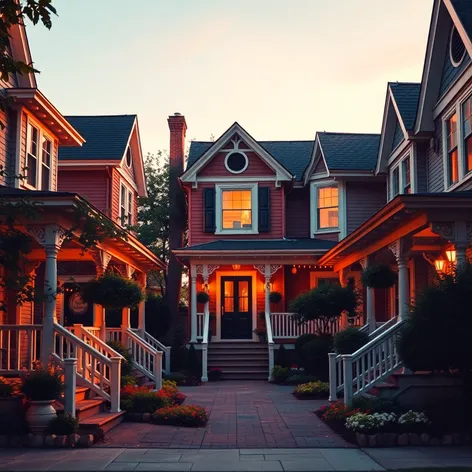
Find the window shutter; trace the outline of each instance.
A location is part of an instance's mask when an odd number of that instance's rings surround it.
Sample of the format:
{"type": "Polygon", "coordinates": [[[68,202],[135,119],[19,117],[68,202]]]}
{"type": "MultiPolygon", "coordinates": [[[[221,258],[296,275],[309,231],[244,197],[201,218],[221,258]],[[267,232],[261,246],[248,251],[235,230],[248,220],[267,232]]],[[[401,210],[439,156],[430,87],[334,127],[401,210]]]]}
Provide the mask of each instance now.
{"type": "Polygon", "coordinates": [[[216,229],[215,224],[215,188],[205,188],[204,191],[204,232],[209,233],[214,233],[216,229]]]}
{"type": "Polygon", "coordinates": [[[259,232],[270,232],[270,187],[258,187],[258,218],[259,232]]]}

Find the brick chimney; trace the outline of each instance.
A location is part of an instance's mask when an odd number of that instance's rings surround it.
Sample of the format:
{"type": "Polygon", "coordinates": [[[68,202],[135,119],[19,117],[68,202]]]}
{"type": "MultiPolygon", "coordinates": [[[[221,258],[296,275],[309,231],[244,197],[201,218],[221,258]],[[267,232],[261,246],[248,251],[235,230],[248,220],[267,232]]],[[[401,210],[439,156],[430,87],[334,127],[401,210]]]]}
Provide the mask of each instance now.
{"type": "Polygon", "coordinates": [[[170,143],[169,156],[171,165],[179,174],[183,172],[184,168],[185,150],[185,141],[187,125],[186,122],[185,117],[179,113],[174,113],[174,115],[168,117],[168,124],[170,132],[170,143]]]}

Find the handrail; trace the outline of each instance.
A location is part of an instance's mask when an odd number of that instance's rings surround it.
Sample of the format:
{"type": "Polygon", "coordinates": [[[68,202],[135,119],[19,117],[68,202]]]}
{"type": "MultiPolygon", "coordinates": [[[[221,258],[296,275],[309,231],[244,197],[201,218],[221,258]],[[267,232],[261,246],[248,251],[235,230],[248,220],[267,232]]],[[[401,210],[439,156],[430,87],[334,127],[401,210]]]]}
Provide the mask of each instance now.
{"type": "Polygon", "coordinates": [[[54,323],[54,335],[52,356],[63,366],[65,359],[73,358],[77,358],[77,376],[81,383],[88,387],[98,395],[111,402],[111,412],[120,412],[120,381],[121,363],[122,357],[108,357],[98,351],[81,339],[59,324],[54,323]]]}
{"type": "MultiPolygon", "coordinates": [[[[148,332],[144,331],[142,336],[145,341],[155,349],[158,351],[160,350],[164,353],[165,367],[165,372],[170,374],[171,364],[171,346],[166,346],[159,341],[150,334],[148,332]]],[[[132,330],[139,334],[140,330],[138,329],[132,330]]]]}
{"type": "Polygon", "coordinates": [[[269,354],[269,365],[268,380],[272,382],[272,373],[274,365],[274,350],[275,344],[273,338],[272,328],[271,321],[271,314],[269,310],[265,310],[265,319],[267,334],[267,338],[269,354]]]}
{"type": "Polygon", "coordinates": [[[209,310],[205,309],[204,315],[203,328],[202,351],[202,373],[201,382],[208,382],[208,349],[209,327],[209,323],[210,319],[209,310]]]}
{"type": "Polygon", "coordinates": [[[97,337],[90,331],[86,328],[81,325],[74,325],[74,334],[103,355],[109,358],[118,357],[124,360],[123,356],[113,349],[106,343],[97,337]]]}
{"type": "Polygon", "coordinates": [[[388,329],[392,326],[393,326],[397,323],[397,319],[398,318],[394,317],[389,320],[378,327],[373,331],[369,334],[369,338],[373,339],[375,338],[388,329]]]}
{"type": "Polygon", "coordinates": [[[272,312],[270,314],[273,338],[282,339],[294,339],[303,334],[323,332],[326,328],[329,333],[334,334],[341,330],[341,320],[338,318],[328,322],[327,325],[319,319],[309,320],[301,324],[296,319],[293,312],[272,312]]]}

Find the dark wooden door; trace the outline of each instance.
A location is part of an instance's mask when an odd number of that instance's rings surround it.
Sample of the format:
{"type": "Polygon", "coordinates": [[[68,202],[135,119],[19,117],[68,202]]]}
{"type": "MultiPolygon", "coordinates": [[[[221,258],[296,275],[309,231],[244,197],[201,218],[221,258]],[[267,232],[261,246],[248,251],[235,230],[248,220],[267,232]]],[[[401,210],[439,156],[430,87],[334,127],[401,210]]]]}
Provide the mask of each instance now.
{"type": "Polygon", "coordinates": [[[79,284],[76,283],[72,284],[65,283],[63,289],[64,287],[64,326],[71,326],[75,324],[81,324],[85,326],[93,326],[93,304],[88,304],[84,302],[78,290],[79,284]]]}
{"type": "Polygon", "coordinates": [[[221,339],[252,339],[252,277],[221,277],[221,339]]]}

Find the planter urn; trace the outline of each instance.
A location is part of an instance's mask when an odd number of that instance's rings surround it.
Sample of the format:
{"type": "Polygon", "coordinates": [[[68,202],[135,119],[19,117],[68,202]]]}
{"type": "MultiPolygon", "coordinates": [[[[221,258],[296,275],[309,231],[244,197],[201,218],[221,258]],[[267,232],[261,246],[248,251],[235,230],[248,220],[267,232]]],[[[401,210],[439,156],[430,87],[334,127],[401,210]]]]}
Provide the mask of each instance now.
{"type": "Polygon", "coordinates": [[[54,400],[47,400],[43,401],[30,401],[29,404],[30,405],[26,413],[26,420],[29,427],[30,431],[36,434],[45,432],[48,426],[52,419],[56,418],[56,411],[53,406],[54,400]]]}

